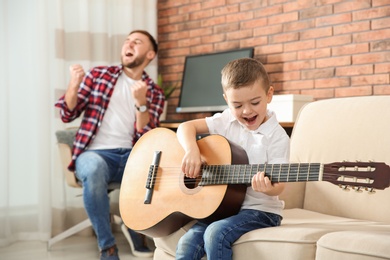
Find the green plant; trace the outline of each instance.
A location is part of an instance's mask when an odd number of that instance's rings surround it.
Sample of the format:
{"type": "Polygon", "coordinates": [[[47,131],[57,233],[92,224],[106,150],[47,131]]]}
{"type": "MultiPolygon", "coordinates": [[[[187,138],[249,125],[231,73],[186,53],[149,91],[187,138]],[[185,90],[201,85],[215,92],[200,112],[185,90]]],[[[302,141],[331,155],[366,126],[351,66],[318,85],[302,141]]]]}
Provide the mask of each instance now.
{"type": "Polygon", "coordinates": [[[177,87],[177,84],[172,85],[168,85],[163,83],[162,75],[160,74],[159,73],[157,83],[162,89],[164,93],[165,99],[167,100],[172,94],[177,87]]]}

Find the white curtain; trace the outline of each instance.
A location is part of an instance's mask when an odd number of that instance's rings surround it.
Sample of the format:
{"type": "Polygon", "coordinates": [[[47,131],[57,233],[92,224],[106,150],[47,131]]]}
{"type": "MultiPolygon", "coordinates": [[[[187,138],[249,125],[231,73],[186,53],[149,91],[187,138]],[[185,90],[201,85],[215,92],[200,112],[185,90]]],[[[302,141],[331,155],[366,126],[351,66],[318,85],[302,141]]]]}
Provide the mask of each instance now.
{"type": "MultiPolygon", "coordinates": [[[[46,240],[52,236],[52,223],[66,220],[64,216],[53,218],[52,212],[62,212],[66,214],[68,207],[82,208],[82,198],[75,196],[82,191],[67,187],[62,176],[60,163],[54,131],[67,127],[59,120],[58,111],[54,107],[55,100],[65,91],[69,79],[68,66],[79,62],[86,70],[96,65],[120,64],[120,48],[125,38],[132,29],[146,29],[157,38],[157,21],[156,0],[0,0],[0,157],[0,246],[4,246],[16,240],[46,240]]],[[[157,79],[157,60],[150,65],[148,71],[152,78],[157,79]]],[[[58,227],[65,226],[61,223],[56,223],[58,227]]]]}

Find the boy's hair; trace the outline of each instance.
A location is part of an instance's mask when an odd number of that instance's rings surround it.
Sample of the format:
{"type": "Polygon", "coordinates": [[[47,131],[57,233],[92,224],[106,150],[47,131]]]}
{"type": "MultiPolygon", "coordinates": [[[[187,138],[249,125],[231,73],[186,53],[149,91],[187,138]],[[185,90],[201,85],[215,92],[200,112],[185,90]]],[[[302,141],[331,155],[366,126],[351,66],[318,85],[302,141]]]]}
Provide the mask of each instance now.
{"type": "Polygon", "coordinates": [[[224,91],[230,88],[236,89],[250,85],[253,85],[258,80],[264,87],[266,92],[268,92],[270,85],[269,77],[262,63],[252,58],[241,58],[229,62],[221,71],[222,76],[221,79],[221,83],[224,91]]]}
{"type": "Polygon", "coordinates": [[[140,33],[146,35],[149,39],[152,44],[154,52],[157,54],[158,50],[158,45],[156,41],[152,35],[148,32],[145,30],[135,30],[129,33],[129,35],[130,35],[134,33],[140,33]]]}

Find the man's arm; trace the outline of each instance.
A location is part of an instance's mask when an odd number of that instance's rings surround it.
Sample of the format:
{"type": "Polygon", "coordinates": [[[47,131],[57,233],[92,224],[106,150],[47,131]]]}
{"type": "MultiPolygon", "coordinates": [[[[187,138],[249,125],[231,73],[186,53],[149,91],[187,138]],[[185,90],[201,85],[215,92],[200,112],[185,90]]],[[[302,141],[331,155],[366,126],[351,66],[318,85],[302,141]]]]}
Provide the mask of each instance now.
{"type": "Polygon", "coordinates": [[[138,108],[136,112],[136,131],[140,131],[149,123],[150,119],[149,111],[148,106],[147,99],[146,94],[147,96],[148,85],[143,80],[139,80],[134,83],[131,87],[132,94],[135,100],[135,106],[138,108]],[[145,111],[140,110],[141,107],[142,109],[145,105],[147,107],[145,111]]]}
{"type": "Polygon", "coordinates": [[[84,70],[81,65],[77,64],[69,67],[71,79],[68,85],[68,88],[65,94],[65,101],[69,110],[73,110],[76,107],[77,103],[77,95],[79,87],[82,81],[85,74],[84,70]]]}

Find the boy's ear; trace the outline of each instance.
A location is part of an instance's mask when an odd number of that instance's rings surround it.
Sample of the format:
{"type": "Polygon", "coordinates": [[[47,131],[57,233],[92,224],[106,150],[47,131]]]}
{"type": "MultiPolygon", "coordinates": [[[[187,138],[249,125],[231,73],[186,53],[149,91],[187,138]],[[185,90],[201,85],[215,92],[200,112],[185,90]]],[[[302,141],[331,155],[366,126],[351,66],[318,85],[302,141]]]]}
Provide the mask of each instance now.
{"type": "Polygon", "coordinates": [[[272,100],[274,92],[274,90],[273,86],[270,86],[270,87],[267,94],[267,103],[270,103],[272,100]]]}
{"type": "Polygon", "coordinates": [[[224,99],[227,104],[228,104],[228,100],[224,92],[223,97],[224,99]]]}

